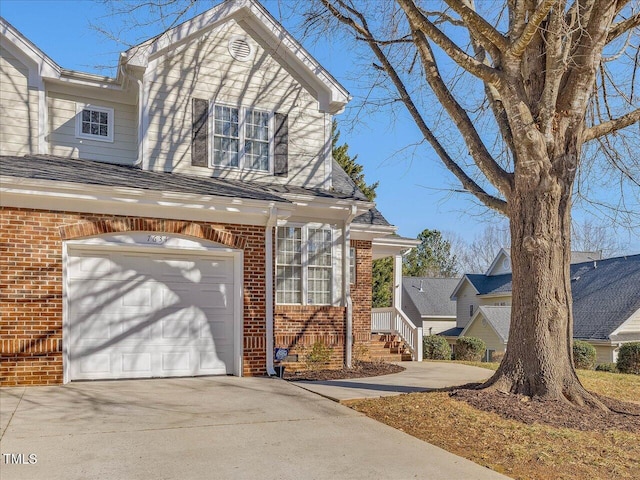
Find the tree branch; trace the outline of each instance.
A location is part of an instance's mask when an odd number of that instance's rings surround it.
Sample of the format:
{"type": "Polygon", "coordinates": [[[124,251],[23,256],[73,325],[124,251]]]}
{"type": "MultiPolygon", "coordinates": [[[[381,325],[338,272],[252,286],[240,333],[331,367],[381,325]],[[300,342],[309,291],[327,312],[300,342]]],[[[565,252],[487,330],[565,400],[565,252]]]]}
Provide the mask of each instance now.
{"type": "Polygon", "coordinates": [[[437,44],[455,62],[464,69],[475,76],[488,83],[495,84],[499,83],[500,79],[497,71],[489,66],[475,59],[462,50],[446,35],[433,24],[420,10],[415,4],[413,0],[396,0],[404,11],[410,23],[413,23],[417,29],[423,32],[437,44]]]}
{"type": "MultiPolygon", "coordinates": [[[[465,26],[477,36],[478,40],[485,39],[491,42],[492,46],[501,51],[506,51],[508,47],[508,40],[489,23],[461,0],[445,0],[448,6],[452,8],[455,12],[459,14],[464,21],[465,26]]],[[[489,49],[489,46],[482,42],[484,49],[489,49]]]]}
{"type": "Polygon", "coordinates": [[[607,43],[610,43],[621,35],[640,25],[640,12],[639,12],[625,20],[613,25],[608,34],[607,39],[607,43]]]}
{"type": "Polygon", "coordinates": [[[356,22],[352,17],[344,14],[335,7],[330,0],[320,0],[323,4],[335,18],[356,32],[366,40],[378,60],[398,91],[401,100],[405,105],[424,137],[434,149],[444,164],[458,179],[466,190],[473,194],[487,206],[506,215],[507,211],[507,202],[489,194],[476,182],[454,161],[426,123],[412,99],[399,75],[378,44],[376,44],[363,15],[351,8],[344,5],[341,0],[337,0],[338,4],[345,8],[353,15],[359,19],[360,23],[356,22]]]}
{"type": "Polygon", "coordinates": [[[508,55],[520,58],[538,30],[539,26],[546,17],[551,9],[559,0],[544,0],[536,10],[526,24],[522,33],[512,44],[508,52],[508,55]]]}
{"type": "Polygon", "coordinates": [[[639,108],[618,118],[595,125],[589,128],[585,129],[583,139],[586,142],[606,135],[636,123],[640,122],[640,108],[639,108]]]}

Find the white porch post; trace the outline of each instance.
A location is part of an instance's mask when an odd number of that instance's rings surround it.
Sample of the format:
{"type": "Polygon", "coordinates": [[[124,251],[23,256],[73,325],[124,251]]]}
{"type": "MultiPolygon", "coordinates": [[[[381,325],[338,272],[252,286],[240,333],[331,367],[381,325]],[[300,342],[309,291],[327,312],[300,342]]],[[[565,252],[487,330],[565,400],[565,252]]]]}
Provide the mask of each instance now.
{"type": "Polygon", "coordinates": [[[392,306],[396,309],[401,310],[402,307],[401,302],[402,274],[402,256],[403,255],[399,254],[394,255],[393,270],[393,291],[392,306]]]}

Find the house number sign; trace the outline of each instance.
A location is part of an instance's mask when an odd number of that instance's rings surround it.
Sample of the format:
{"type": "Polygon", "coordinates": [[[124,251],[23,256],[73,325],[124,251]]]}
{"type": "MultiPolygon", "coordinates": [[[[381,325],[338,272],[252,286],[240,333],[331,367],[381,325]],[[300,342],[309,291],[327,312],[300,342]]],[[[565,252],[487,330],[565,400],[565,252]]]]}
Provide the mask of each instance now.
{"type": "Polygon", "coordinates": [[[169,237],[165,235],[161,235],[149,234],[146,238],[146,243],[160,245],[165,243],[168,241],[169,237]]]}

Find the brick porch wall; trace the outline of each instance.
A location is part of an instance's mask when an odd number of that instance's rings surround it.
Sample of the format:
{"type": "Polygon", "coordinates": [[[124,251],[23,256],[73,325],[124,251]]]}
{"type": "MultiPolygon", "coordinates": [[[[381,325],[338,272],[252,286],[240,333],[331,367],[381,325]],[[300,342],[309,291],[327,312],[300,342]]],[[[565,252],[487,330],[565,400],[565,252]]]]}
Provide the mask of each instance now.
{"type": "Polygon", "coordinates": [[[266,303],[264,241],[264,227],[176,221],[148,218],[137,218],[0,207],[0,385],[40,385],[61,383],[63,379],[62,356],[62,240],[100,234],[133,231],[149,231],[189,235],[222,243],[231,247],[244,249],[244,305],[243,374],[247,376],[265,374],[266,354],[266,303]]]}
{"type": "Polygon", "coordinates": [[[353,309],[353,333],[354,339],[353,356],[353,360],[367,359],[368,357],[371,335],[372,284],[372,245],[371,241],[358,240],[351,240],[350,246],[356,249],[356,283],[351,285],[351,294],[353,309]]]}
{"type": "Polygon", "coordinates": [[[319,306],[276,305],[274,316],[274,347],[279,348],[289,348],[289,355],[298,355],[298,362],[285,362],[286,368],[294,371],[306,369],[305,358],[315,343],[319,342],[332,349],[330,364],[323,368],[341,368],[344,364],[346,313],[346,307],[319,306]]]}

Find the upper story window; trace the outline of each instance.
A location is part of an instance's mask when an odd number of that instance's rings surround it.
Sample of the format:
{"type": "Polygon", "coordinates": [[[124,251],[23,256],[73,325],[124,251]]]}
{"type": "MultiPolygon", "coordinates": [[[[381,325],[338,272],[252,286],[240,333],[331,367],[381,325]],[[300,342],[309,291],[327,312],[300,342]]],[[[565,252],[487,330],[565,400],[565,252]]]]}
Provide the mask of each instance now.
{"type": "Polygon", "coordinates": [[[213,112],[213,148],[212,163],[214,167],[224,167],[263,171],[267,172],[271,170],[272,158],[272,117],[270,113],[257,110],[219,105],[214,105],[213,112]]]}
{"type": "Polygon", "coordinates": [[[316,228],[297,226],[286,226],[277,228],[276,263],[276,303],[284,304],[328,305],[332,303],[333,275],[333,268],[332,229],[323,227],[316,228]]]}
{"type": "Polygon", "coordinates": [[[113,126],[114,120],[114,109],[92,105],[83,105],[77,104],[76,127],[76,137],[81,138],[102,141],[113,142],[114,136],[113,126]]]}

